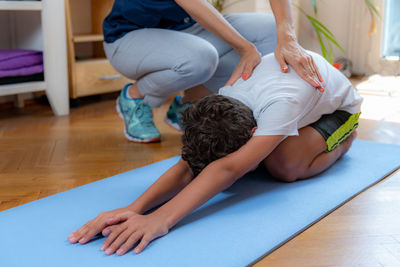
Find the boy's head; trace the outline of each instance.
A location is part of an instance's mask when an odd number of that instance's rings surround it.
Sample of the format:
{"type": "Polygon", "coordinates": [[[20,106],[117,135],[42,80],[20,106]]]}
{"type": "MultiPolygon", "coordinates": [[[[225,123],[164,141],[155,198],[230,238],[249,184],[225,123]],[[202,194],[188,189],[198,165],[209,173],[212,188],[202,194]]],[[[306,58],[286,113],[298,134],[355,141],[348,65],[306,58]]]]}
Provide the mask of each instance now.
{"type": "Polygon", "coordinates": [[[256,126],[256,122],[250,109],[238,100],[220,95],[210,95],[201,99],[186,109],[183,114],[182,121],[184,132],[182,139],[183,143],[182,153],[182,157],[190,166],[196,177],[208,164],[237,150],[249,140],[252,134],[252,129],[256,126]]]}

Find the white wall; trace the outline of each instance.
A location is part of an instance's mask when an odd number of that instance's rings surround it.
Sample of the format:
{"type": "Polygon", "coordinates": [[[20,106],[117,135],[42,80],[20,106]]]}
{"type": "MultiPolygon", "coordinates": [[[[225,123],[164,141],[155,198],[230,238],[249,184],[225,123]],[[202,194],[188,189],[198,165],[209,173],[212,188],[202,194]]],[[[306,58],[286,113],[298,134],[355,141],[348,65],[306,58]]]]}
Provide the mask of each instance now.
{"type": "Polygon", "coordinates": [[[240,0],[242,1],[234,0],[226,0],[225,3],[226,8],[223,11],[224,14],[234,13],[253,12],[271,12],[270,6],[268,0],[240,0]]]}
{"type": "Polygon", "coordinates": [[[42,50],[43,45],[42,36],[41,21],[41,17],[40,12],[34,11],[0,11],[0,48],[3,49],[17,48],[22,49],[31,49],[42,50]]]}
{"type": "Polygon", "coordinates": [[[4,11],[0,11],[0,49],[5,49],[9,48],[10,45],[9,40],[9,16],[8,12],[4,11]]]}

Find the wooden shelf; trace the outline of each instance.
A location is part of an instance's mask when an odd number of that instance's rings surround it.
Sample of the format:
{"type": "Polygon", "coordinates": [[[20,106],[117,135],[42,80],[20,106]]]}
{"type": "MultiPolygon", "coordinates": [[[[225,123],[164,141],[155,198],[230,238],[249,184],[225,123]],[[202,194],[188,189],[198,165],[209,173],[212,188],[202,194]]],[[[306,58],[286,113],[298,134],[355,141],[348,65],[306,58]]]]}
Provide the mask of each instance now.
{"type": "Polygon", "coordinates": [[[77,34],[73,36],[73,42],[77,43],[92,42],[101,42],[104,40],[104,36],[101,34],[77,34]]]}
{"type": "Polygon", "coordinates": [[[0,10],[6,10],[10,11],[17,10],[23,10],[30,11],[28,10],[38,11],[42,10],[43,6],[42,2],[40,1],[0,1],[0,10]]]}
{"type": "Polygon", "coordinates": [[[107,59],[104,51],[103,42],[104,38],[102,34],[103,30],[103,21],[112,9],[115,0],[65,0],[67,29],[67,39],[69,63],[70,97],[74,99],[84,96],[99,94],[121,90],[124,85],[131,82],[116,71],[107,59]],[[79,7],[90,6],[90,12],[75,14],[72,13],[73,10],[78,11],[79,7]],[[80,44],[90,44],[85,47],[80,44]],[[84,17],[90,15],[90,18],[84,17]]]}
{"type": "Polygon", "coordinates": [[[82,64],[80,65],[85,64],[100,63],[107,63],[109,62],[107,58],[89,58],[87,59],[80,59],[76,60],[76,64],[82,64]]]}
{"type": "Polygon", "coordinates": [[[10,84],[0,85],[0,96],[5,95],[15,94],[31,92],[47,90],[45,81],[39,81],[37,82],[27,82],[14,84],[10,84]]]}

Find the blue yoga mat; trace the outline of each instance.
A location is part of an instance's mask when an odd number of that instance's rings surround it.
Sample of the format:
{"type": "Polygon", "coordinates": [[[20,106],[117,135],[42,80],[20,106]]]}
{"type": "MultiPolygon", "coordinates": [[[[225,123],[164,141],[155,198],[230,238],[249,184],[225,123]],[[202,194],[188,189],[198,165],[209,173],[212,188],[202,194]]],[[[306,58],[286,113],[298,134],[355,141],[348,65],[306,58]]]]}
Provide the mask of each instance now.
{"type": "Polygon", "coordinates": [[[253,263],[302,231],[353,196],[386,176],[400,166],[400,146],[389,145],[356,140],[350,152],[324,173],[314,178],[289,184],[277,182],[269,178],[260,170],[247,175],[227,190],[219,194],[187,217],[172,229],[169,234],[152,242],[141,254],[137,255],[131,252],[122,257],[114,255],[108,257],[99,248],[105,238],[100,238],[85,245],[71,244],[67,241],[67,235],[95,216],[100,212],[124,206],[132,202],[168,168],[177,161],[177,157],[156,163],[17,207],[0,213],[0,227],[1,231],[0,246],[0,265],[9,267],[16,266],[152,266],[243,266],[253,263]]]}

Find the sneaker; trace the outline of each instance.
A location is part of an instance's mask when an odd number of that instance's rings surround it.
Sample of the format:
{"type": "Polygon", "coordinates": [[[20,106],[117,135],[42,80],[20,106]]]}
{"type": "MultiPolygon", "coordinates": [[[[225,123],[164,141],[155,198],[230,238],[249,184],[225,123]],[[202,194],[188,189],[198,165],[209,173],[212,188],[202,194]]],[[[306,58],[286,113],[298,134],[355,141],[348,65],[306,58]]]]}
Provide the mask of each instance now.
{"type": "Polygon", "coordinates": [[[155,126],[153,121],[152,108],[143,101],[143,99],[133,99],[127,98],[127,91],[131,84],[127,84],[122,90],[120,95],[117,100],[116,109],[122,119],[124,119],[125,124],[124,131],[126,138],[131,141],[138,142],[146,143],[155,142],[159,142],[161,138],[161,134],[155,126]]]}
{"type": "Polygon", "coordinates": [[[167,124],[180,131],[183,131],[183,129],[181,121],[181,117],[183,112],[186,108],[190,106],[190,103],[185,103],[183,104],[179,101],[181,100],[181,96],[177,96],[173,101],[170,106],[168,111],[164,119],[167,124]]]}

